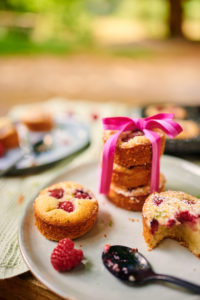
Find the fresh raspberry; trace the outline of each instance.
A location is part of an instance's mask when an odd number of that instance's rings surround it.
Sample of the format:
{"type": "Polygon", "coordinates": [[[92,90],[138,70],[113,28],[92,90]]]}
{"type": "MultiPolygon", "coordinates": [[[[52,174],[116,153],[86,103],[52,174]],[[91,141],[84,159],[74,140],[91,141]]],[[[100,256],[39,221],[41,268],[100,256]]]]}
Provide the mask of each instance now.
{"type": "Polygon", "coordinates": [[[69,238],[65,238],[59,242],[57,246],[53,251],[51,255],[51,262],[55,270],[62,272],[64,271],[68,271],[77,266],[82,261],[83,257],[83,251],[80,249],[74,249],[74,244],[69,238]]]}
{"type": "Polygon", "coordinates": [[[158,207],[163,201],[163,199],[159,196],[155,196],[154,198],[154,202],[158,207]]]}
{"type": "Polygon", "coordinates": [[[74,197],[80,199],[84,199],[89,198],[87,199],[92,199],[92,197],[86,192],[85,192],[82,190],[77,189],[76,191],[75,189],[74,196],[74,197]]]}
{"type": "Polygon", "coordinates": [[[151,233],[154,234],[158,229],[159,224],[157,220],[155,219],[154,218],[151,222],[151,233]]]}
{"type": "Polygon", "coordinates": [[[74,206],[72,202],[70,201],[62,201],[64,202],[59,202],[58,208],[62,209],[69,213],[74,211],[74,206]]]}
{"type": "Polygon", "coordinates": [[[144,134],[142,131],[138,130],[137,131],[133,131],[130,133],[126,135],[122,138],[122,142],[127,142],[131,139],[137,136],[143,136],[144,134]]]}
{"type": "Polygon", "coordinates": [[[65,191],[61,188],[57,189],[54,189],[49,191],[49,195],[57,199],[61,199],[63,196],[64,192],[65,191]]]}

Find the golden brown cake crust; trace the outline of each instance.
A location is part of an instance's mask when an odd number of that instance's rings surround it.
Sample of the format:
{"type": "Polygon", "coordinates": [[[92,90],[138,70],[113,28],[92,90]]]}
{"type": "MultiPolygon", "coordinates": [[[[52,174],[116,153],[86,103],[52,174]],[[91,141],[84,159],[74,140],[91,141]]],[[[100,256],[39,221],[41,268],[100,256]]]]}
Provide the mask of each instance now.
{"type": "Polygon", "coordinates": [[[39,195],[35,200],[34,205],[35,225],[44,236],[49,239],[57,241],[66,237],[73,239],[77,238],[83,235],[89,231],[94,225],[97,217],[98,209],[98,203],[92,192],[88,190],[81,185],[73,182],[63,182],[61,183],[55,184],[41,191],[39,195]],[[73,206],[73,211],[67,211],[58,206],[66,202],[70,202],[73,206]],[[56,190],[60,190],[61,189],[63,190],[62,197],[58,198],[54,197],[51,193],[56,190]],[[76,194],[78,190],[88,194],[88,197],[84,198],[77,198],[76,194]]]}
{"type": "Polygon", "coordinates": [[[19,145],[19,140],[16,128],[14,126],[11,121],[7,118],[6,117],[2,117],[1,119],[0,117],[0,142],[6,150],[7,150],[18,147],[19,145]]]}
{"type": "MultiPolygon", "coordinates": [[[[185,193],[178,191],[167,191],[160,193],[155,193],[151,195],[147,198],[143,207],[142,219],[143,225],[143,234],[144,238],[149,250],[156,248],[164,239],[169,238],[173,239],[177,241],[183,246],[187,248],[195,255],[200,259],[200,252],[199,247],[195,248],[194,245],[195,238],[193,237],[191,240],[191,234],[199,231],[198,227],[196,228],[195,226],[199,226],[193,220],[198,220],[199,216],[200,207],[200,203],[199,199],[195,197],[185,193]],[[158,223],[157,231],[153,232],[151,230],[151,222],[156,219],[158,223]],[[155,197],[161,201],[155,210],[153,202],[155,197]],[[188,213],[196,219],[185,219],[188,215],[188,213]],[[173,220],[172,226],[168,226],[168,220],[173,220]],[[185,217],[181,220],[179,216],[180,216],[181,211],[185,217]],[[189,238],[184,232],[186,233],[189,228],[189,238]],[[159,213],[163,211],[163,216],[159,213]],[[161,207],[162,202],[164,206],[161,207]],[[190,240],[192,242],[190,245],[190,240]],[[160,206],[160,209],[157,208],[160,206]]],[[[197,239],[197,245],[199,243],[197,239]]]]}
{"type": "Polygon", "coordinates": [[[53,127],[54,125],[52,115],[48,112],[45,111],[41,109],[32,109],[32,110],[25,113],[21,118],[21,122],[25,124],[29,130],[38,132],[43,131],[50,131],[53,127]]]}
{"type": "MultiPolygon", "coordinates": [[[[129,168],[133,166],[151,164],[152,160],[152,149],[151,142],[144,136],[135,136],[134,138],[127,142],[123,142],[123,136],[130,132],[128,130],[127,132],[123,132],[118,141],[115,149],[114,162],[119,165],[129,168]]],[[[161,139],[161,156],[164,152],[165,146],[165,135],[161,130],[157,129],[153,130],[160,135],[161,139]]],[[[103,142],[105,143],[111,135],[112,135],[117,132],[112,130],[105,130],[104,133],[103,138],[103,142]]]]}
{"type": "MultiPolygon", "coordinates": [[[[144,203],[147,197],[149,196],[150,192],[150,187],[149,185],[141,187],[136,188],[131,191],[125,188],[123,189],[116,185],[112,184],[108,196],[107,196],[109,200],[117,206],[118,206],[127,210],[136,211],[141,211],[144,203]]],[[[163,191],[165,186],[165,179],[163,175],[161,173],[160,187],[160,191],[163,191]]]]}
{"type": "Polygon", "coordinates": [[[116,185],[120,187],[130,188],[134,188],[139,186],[143,186],[149,184],[151,177],[151,164],[144,165],[138,166],[134,166],[131,168],[126,168],[116,164],[114,164],[112,176],[112,182],[116,185]]]}

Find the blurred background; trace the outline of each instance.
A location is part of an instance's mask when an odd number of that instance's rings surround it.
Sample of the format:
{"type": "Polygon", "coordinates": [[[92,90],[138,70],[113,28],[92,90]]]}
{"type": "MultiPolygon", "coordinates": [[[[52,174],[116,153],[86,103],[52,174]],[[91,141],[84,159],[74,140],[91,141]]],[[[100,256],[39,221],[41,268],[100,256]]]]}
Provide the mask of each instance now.
{"type": "Polygon", "coordinates": [[[50,97],[60,96],[75,99],[87,99],[93,101],[111,101],[132,103],[133,105],[146,104],[152,102],[173,102],[189,104],[200,104],[200,0],[39,0],[0,0],[0,106],[2,114],[8,111],[14,104],[46,100],[50,97]]]}

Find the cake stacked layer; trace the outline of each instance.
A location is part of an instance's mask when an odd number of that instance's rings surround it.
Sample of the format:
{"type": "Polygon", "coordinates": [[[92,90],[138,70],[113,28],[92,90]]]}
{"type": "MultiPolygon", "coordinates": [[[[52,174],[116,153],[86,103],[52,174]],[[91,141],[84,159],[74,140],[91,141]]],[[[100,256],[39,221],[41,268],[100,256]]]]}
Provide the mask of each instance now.
{"type": "MultiPolygon", "coordinates": [[[[122,133],[119,138],[115,149],[114,162],[112,177],[112,181],[109,194],[108,195],[109,200],[118,206],[128,210],[141,211],[145,200],[150,194],[151,171],[152,165],[152,147],[151,143],[144,135],[142,131],[130,131],[130,130],[122,133]]],[[[165,146],[165,134],[159,129],[153,130],[161,137],[161,155],[163,154],[165,146]]],[[[110,136],[117,132],[109,129],[104,131],[103,140],[105,144],[110,136]]],[[[161,173],[160,180],[160,185],[159,190],[163,192],[165,184],[165,178],[161,173]]]]}

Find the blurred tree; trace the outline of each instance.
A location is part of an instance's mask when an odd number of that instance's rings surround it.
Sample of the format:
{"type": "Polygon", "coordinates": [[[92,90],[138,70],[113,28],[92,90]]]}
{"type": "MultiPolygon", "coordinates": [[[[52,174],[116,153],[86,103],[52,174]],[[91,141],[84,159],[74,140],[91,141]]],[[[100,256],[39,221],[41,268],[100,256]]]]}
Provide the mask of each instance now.
{"type": "Polygon", "coordinates": [[[183,37],[182,25],[183,21],[183,8],[182,4],[183,0],[168,0],[169,4],[169,32],[171,37],[183,37]]]}

